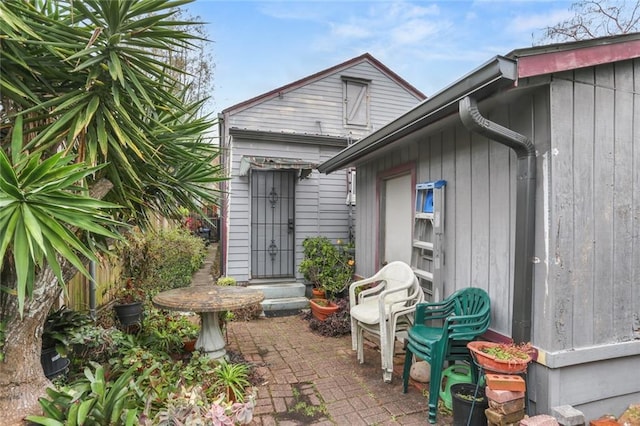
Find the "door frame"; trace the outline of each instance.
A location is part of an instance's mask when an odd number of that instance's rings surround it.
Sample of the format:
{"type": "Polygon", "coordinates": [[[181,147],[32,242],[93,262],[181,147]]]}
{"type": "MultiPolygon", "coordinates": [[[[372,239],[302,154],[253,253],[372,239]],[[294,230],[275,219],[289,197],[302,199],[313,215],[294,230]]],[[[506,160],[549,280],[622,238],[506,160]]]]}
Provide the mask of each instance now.
{"type": "MultiPolygon", "coordinates": [[[[295,278],[296,269],[295,264],[295,252],[296,236],[295,225],[296,203],[295,199],[296,191],[296,171],[285,169],[279,170],[252,170],[250,175],[249,190],[249,218],[248,222],[249,250],[249,262],[248,266],[249,272],[248,276],[249,280],[267,280],[288,279],[295,278]],[[254,185],[256,177],[256,173],[266,175],[270,174],[274,176],[278,174],[284,175],[288,175],[288,180],[291,185],[288,196],[290,213],[288,216],[288,222],[292,222],[293,229],[289,223],[285,224],[288,228],[289,248],[285,250],[279,249],[280,254],[287,252],[289,256],[285,273],[277,274],[273,274],[269,276],[256,276],[256,271],[254,271],[254,261],[259,262],[263,259],[254,259],[254,256],[258,256],[254,241],[255,241],[254,228],[254,205],[259,194],[254,194],[254,185]]],[[[279,225],[285,225],[281,221],[279,225]]],[[[266,254],[264,259],[266,262],[266,254]]],[[[265,198],[268,195],[264,194],[265,198]]]]}
{"type": "MultiPolygon", "coordinates": [[[[397,177],[410,174],[412,188],[415,188],[416,182],[416,161],[411,161],[380,172],[376,175],[376,208],[377,216],[376,220],[377,232],[377,241],[375,255],[375,262],[374,266],[375,270],[381,269],[384,255],[384,239],[385,231],[383,222],[386,213],[384,210],[385,205],[383,200],[385,184],[385,181],[397,177]]],[[[415,191],[412,191],[411,198],[412,205],[415,205],[415,191]]],[[[411,244],[411,241],[407,241],[407,244],[411,244]]],[[[412,216],[413,219],[413,211],[412,216]]]]}

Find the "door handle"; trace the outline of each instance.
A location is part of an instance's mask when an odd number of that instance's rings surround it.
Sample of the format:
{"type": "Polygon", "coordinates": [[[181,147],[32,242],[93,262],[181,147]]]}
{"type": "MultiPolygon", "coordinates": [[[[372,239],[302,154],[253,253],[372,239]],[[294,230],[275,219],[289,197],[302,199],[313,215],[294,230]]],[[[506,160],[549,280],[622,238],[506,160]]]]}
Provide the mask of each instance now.
{"type": "Polygon", "coordinates": [[[294,230],[294,220],[292,219],[288,219],[288,229],[289,233],[293,232],[294,230]]]}

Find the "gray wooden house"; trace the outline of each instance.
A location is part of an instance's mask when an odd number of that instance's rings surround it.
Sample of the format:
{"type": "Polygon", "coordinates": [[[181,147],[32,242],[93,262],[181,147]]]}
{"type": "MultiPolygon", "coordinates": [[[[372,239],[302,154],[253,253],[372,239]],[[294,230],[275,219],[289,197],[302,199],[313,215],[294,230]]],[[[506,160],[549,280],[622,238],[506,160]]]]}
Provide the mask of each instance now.
{"type": "Polygon", "coordinates": [[[443,297],[467,285],[487,289],[492,301],[491,338],[531,341],[538,350],[537,361],[528,369],[528,396],[532,413],[548,413],[552,407],[569,404],[583,411],[589,420],[608,412],[620,415],[629,403],[640,403],[640,33],[585,41],[521,49],[492,59],[380,129],[318,166],[324,174],[357,166],[358,208],[356,215],[357,273],[369,276],[386,261],[411,255],[414,214],[416,183],[445,180],[441,203],[440,240],[435,255],[440,260],[437,280],[433,284],[443,297]],[[387,242],[402,239],[401,253],[387,242]]]}
{"type": "Polygon", "coordinates": [[[424,99],[423,94],[369,54],[365,54],[228,108],[220,114],[220,136],[224,166],[230,178],[225,187],[226,195],[222,207],[221,243],[223,273],[243,282],[271,285],[303,281],[297,266],[302,258],[302,242],[306,236],[322,235],[334,240],[341,239],[347,241],[353,232],[355,201],[351,170],[345,170],[329,175],[320,175],[316,169],[318,164],[332,157],[353,142],[380,128],[424,99]]]}

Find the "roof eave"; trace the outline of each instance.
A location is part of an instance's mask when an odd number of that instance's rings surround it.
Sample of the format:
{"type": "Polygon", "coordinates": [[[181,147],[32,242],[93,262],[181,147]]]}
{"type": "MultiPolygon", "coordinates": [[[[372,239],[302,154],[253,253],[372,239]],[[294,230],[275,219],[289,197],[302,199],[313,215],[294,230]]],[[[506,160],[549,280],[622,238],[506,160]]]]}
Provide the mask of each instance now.
{"type": "Polygon", "coordinates": [[[242,129],[233,127],[229,130],[229,134],[235,138],[241,138],[253,140],[259,140],[263,142],[291,143],[308,144],[341,147],[346,147],[349,141],[349,138],[335,136],[315,134],[304,134],[289,132],[277,132],[261,130],[242,129]]]}
{"type": "Polygon", "coordinates": [[[318,170],[323,173],[329,173],[347,167],[353,166],[361,158],[396,141],[406,135],[435,122],[457,111],[459,100],[473,94],[478,100],[507,87],[511,87],[517,80],[517,61],[501,56],[497,56],[486,63],[445,88],[395,120],[342,151],[327,161],[318,166],[318,170]]]}

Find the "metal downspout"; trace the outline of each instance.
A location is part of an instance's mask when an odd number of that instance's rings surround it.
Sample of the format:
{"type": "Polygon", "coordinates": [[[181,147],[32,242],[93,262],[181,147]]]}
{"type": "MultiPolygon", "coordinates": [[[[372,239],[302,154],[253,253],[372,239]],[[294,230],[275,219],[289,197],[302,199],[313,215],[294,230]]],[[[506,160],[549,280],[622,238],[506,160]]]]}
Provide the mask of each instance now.
{"type": "Polygon", "coordinates": [[[90,317],[95,320],[97,318],[96,305],[96,286],[97,266],[95,261],[90,261],[90,268],[89,273],[90,271],[89,290],[89,309],[90,317]]]}
{"type": "Polygon", "coordinates": [[[468,96],[459,101],[459,114],[463,123],[468,130],[479,134],[513,149],[517,156],[516,220],[513,309],[512,318],[512,338],[516,343],[529,342],[531,337],[533,287],[533,270],[535,223],[536,158],[534,145],[529,138],[510,129],[506,128],[483,117],[478,110],[476,101],[468,96]]]}
{"type": "MultiPolygon", "coordinates": [[[[228,182],[224,181],[224,189],[222,192],[222,197],[219,208],[220,211],[218,223],[218,250],[221,252],[218,254],[220,262],[218,274],[219,272],[220,276],[226,276],[226,240],[227,228],[226,224],[228,213],[228,209],[226,203],[228,187],[227,188],[228,182]]],[[[228,148],[223,148],[226,136],[225,127],[225,117],[223,113],[218,113],[218,140],[221,158],[221,162],[224,172],[227,173],[227,156],[229,155],[228,148]]]]}

